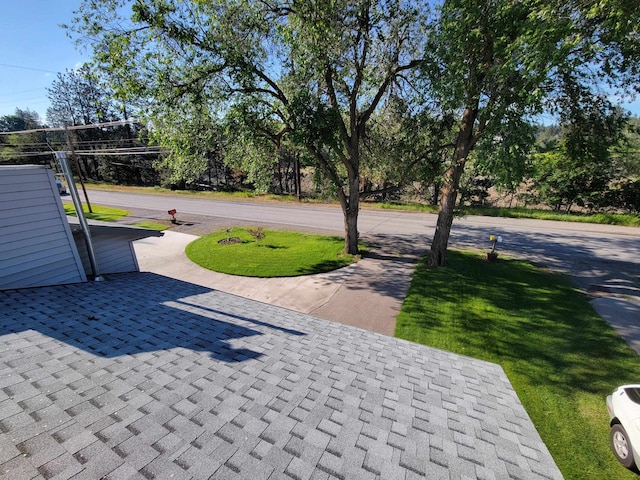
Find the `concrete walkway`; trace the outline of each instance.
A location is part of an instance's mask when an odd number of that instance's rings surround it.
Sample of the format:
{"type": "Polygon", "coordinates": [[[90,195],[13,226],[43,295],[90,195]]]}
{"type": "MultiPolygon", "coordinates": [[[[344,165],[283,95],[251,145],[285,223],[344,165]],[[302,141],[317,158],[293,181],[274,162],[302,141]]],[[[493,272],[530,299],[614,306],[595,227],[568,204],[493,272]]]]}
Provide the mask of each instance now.
{"type": "Polygon", "coordinates": [[[420,255],[426,247],[416,243],[406,244],[392,238],[372,237],[367,240],[373,252],[356,264],[328,273],[297,277],[275,278],[254,278],[226,275],[205,269],[190,261],[185,253],[186,245],[199,237],[193,235],[165,230],[163,237],[140,240],[134,243],[140,269],[251,299],[283,307],[372,331],[392,336],[395,328],[395,320],[408,290],[414,269],[420,255]]]}

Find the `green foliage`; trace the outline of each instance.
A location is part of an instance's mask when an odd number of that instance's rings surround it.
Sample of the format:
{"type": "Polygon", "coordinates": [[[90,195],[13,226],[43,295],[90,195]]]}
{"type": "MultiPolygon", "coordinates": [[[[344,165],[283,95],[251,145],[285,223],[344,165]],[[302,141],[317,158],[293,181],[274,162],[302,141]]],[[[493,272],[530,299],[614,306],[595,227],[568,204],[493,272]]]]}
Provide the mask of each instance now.
{"type": "Polygon", "coordinates": [[[557,139],[558,147],[539,153],[536,157],[533,179],[536,192],[540,199],[555,209],[565,208],[569,211],[574,204],[591,208],[607,206],[611,196],[607,193],[614,180],[619,180],[622,169],[618,168],[612,156],[613,149],[623,141],[627,117],[620,109],[613,107],[607,99],[593,95],[587,90],[578,86],[568,87],[567,97],[562,101],[567,103],[563,110],[560,133],[557,139]]]}
{"type": "Polygon", "coordinates": [[[612,161],[615,162],[615,168],[617,173],[617,177],[621,179],[636,179],[640,178],[640,118],[636,117],[632,117],[625,123],[624,135],[623,139],[617,144],[613,146],[610,153],[612,161]]]}
{"type": "Polygon", "coordinates": [[[77,125],[85,125],[114,120],[118,117],[117,110],[110,92],[98,83],[99,75],[88,65],[84,65],[76,70],[68,70],[64,73],[58,73],[56,78],[47,89],[50,106],[47,110],[47,119],[52,126],[77,125]]]}
{"type": "Polygon", "coordinates": [[[254,277],[284,277],[305,275],[330,271],[346,266],[358,260],[355,256],[342,254],[343,242],[341,238],[291,232],[268,230],[262,232],[265,236],[261,241],[253,236],[246,227],[221,230],[200,238],[189,244],[186,249],[187,257],[204,268],[227,274],[254,277]],[[220,241],[234,237],[241,240],[237,243],[220,244],[220,241]]]}
{"type": "Polygon", "coordinates": [[[429,269],[421,265],[417,270],[398,318],[396,336],[430,346],[496,363],[502,366],[515,390],[565,478],[570,479],[599,478],[636,478],[633,474],[617,463],[609,448],[609,422],[604,399],[617,385],[636,382],[640,359],[589,305],[586,298],[574,289],[568,279],[539,271],[525,262],[500,258],[499,263],[490,263],[476,254],[450,252],[448,266],[442,269],[429,269]]]}
{"type": "Polygon", "coordinates": [[[364,194],[380,196],[385,200],[390,199],[392,194],[404,190],[411,189],[418,195],[431,201],[435,204],[444,167],[446,150],[442,148],[442,141],[451,135],[454,120],[452,116],[443,117],[426,108],[416,108],[411,99],[392,96],[382,110],[373,116],[364,141],[362,157],[362,175],[365,180],[365,187],[364,194]]]}
{"type": "MultiPolygon", "coordinates": [[[[39,153],[48,150],[45,140],[44,133],[38,132],[34,133],[7,135],[0,135],[0,162],[16,164],[49,164],[53,156],[47,154],[43,155],[39,153]]],[[[0,132],[10,132],[42,128],[42,123],[37,112],[26,109],[24,110],[16,108],[14,115],[5,115],[0,117],[0,132]]]]}
{"type": "Polygon", "coordinates": [[[27,109],[21,110],[23,109],[16,108],[14,115],[5,115],[0,118],[0,132],[9,132],[33,129],[42,127],[41,121],[37,112],[27,109]]]}
{"type": "MultiPolygon", "coordinates": [[[[85,0],[78,11],[73,27],[83,42],[90,41],[96,64],[109,73],[112,85],[119,95],[141,99],[146,102],[144,111],[152,127],[160,129],[194,113],[210,112],[211,118],[236,117],[233,107],[241,105],[243,128],[228,137],[227,153],[234,164],[241,159],[250,179],[259,186],[264,184],[265,157],[274,164],[279,157],[266,155],[266,139],[278,149],[285,137],[308,150],[311,158],[335,187],[343,208],[347,225],[345,245],[353,254],[357,249],[357,222],[360,149],[367,122],[384,101],[391,86],[403,82],[402,74],[418,65],[424,38],[422,27],[426,8],[402,1],[339,0],[334,2],[286,1],[279,4],[241,0],[206,2],[167,0],[157,2],[95,1],[85,0]]],[[[203,164],[196,160],[169,164],[178,169],[186,165],[188,174],[203,164]]],[[[178,129],[156,135],[161,144],[171,146],[175,142],[170,139],[178,129]]],[[[195,157],[193,151],[173,155],[195,157]]]]}
{"type": "Polygon", "coordinates": [[[640,179],[623,179],[615,182],[605,193],[603,201],[605,205],[618,209],[622,209],[629,212],[640,213],[640,179]]]}
{"type": "Polygon", "coordinates": [[[577,24],[576,30],[581,34],[577,38],[582,42],[581,49],[585,63],[589,67],[580,69],[583,75],[591,75],[605,80],[616,93],[628,93],[634,90],[638,90],[637,81],[640,70],[640,7],[638,2],[623,0],[605,0],[597,2],[584,2],[580,0],[571,0],[564,2],[564,13],[571,15],[577,24]]]}
{"type": "Polygon", "coordinates": [[[168,154],[159,162],[159,166],[167,169],[171,172],[170,182],[177,184],[184,182],[195,182],[211,163],[220,160],[223,139],[222,130],[206,110],[197,109],[192,111],[187,111],[188,104],[181,114],[170,110],[157,114],[154,120],[156,126],[150,130],[150,139],[168,149],[168,154]]]}
{"type": "Polygon", "coordinates": [[[282,136],[279,132],[281,126],[274,120],[270,118],[269,107],[252,99],[246,99],[228,107],[223,123],[225,140],[224,157],[226,163],[247,173],[247,181],[252,184],[257,193],[266,193],[272,181],[274,168],[282,142],[282,136]]]}
{"type": "Polygon", "coordinates": [[[486,177],[500,189],[510,192],[515,192],[523,180],[532,172],[532,159],[531,150],[535,142],[535,127],[528,121],[522,117],[517,117],[506,120],[502,120],[493,137],[485,136],[479,140],[474,153],[475,165],[479,174],[486,177]]]}

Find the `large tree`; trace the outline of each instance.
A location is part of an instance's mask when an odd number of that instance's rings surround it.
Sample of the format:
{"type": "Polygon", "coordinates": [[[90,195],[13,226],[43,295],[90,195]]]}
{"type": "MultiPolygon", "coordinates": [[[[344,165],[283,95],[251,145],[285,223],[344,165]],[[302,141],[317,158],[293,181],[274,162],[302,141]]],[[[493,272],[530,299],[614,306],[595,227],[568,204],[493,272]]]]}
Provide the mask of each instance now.
{"type": "Polygon", "coordinates": [[[10,132],[35,129],[43,127],[38,113],[34,111],[30,111],[29,109],[24,109],[16,108],[14,115],[5,115],[0,117],[0,132],[10,132]]]}
{"type": "Polygon", "coordinates": [[[233,105],[264,122],[260,131],[276,139],[287,137],[306,148],[316,164],[334,184],[344,214],[345,252],[358,253],[358,233],[357,224],[360,196],[361,146],[370,119],[386,100],[388,92],[403,79],[403,74],[416,67],[425,49],[422,43],[426,5],[408,0],[261,0],[229,0],[213,2],[161,0],[151,2],[112,0],[101,2],[84,0],[74,24],[82,42],[92,41],[96,63],[108,70],[121,93],[148,99],[147,113],[152,125],[177,124],[176,118],[207,108],[213,117],[223,117],[233,105]]]}
{"type": "MultiPolygon", "coordinates": [[[[624,1],[594,2],[545,2],[537,0],[487,0],[472,2],[465,0],[445,0],[441,6],[436,28],[430,38],[429,52],[424,65],[425,88],[431,101],[435,101],[442,110],[458,116],[458,126],[452,142],[451,155],[445,172],[437,224],[428,261],[429,266],[445,265],[447,247],[462,174],[472,151],[482,143],[489,144],[491,149],[508,151],[517,146],[513,159],[527,159],[522,144],[531,143],[532,136],[526,127],[526,121],[546,107],[560,107],[560,103],[549,103],[552,93],[569,81],[583,85],[603,80],[603,75],[620,75],[624,67],[624,59],[637,58],[638,7],[629,7],[624,1]],[[635,36],[627,42],[624,35],[632,31],[635,36]],[[622,11],[636,20],[629,22],[622,11]]],[[[628,67],[625,72],[632,75],[638,72],[628,67]]],[[[515,165],[512,171],[524,171],[515,165]]]]}
{"type": "Polygon", "coordinates": [[[48,147],[43,132],[36,132],[17,134],[7,134],[10,132],[15,132],[27,130],[41,129],[43,126],[38,113],[27,109],[16,108],[14,115],[5,115],[0,117],[0,132],[4,133],[0,138],[0,161],[20,164],[31,163],[48,163],[51,159],[51,155],[41,153],[47,151],[48,147]]]}
{"type": "MultiPolygon", "coordinates": [[[[493,1],[471,2],[460,0],[446,0],[441,7],[438,27],[431,37],[432,56],[425,65],[426,88],[444,111],[457,116],[457,126],[451,144],[451,155],[444,176],[439,213],[428,262],[431,267],[445,265],[447,247],[462,175],[471,152],[483,140],[498,144],[508,138],[514,124],[519,125],[525,115],[535,113],[541,104],[544,83],[549,71],[547,59],[540,57],[547,53],[539,46],[548,23],[535,15],[535,2],[523,1],[493,1]]],[[[548,29],[549,38],[555,37],[554,29],[548,29]]]]}
{"type": "Polygon", "coordinates": [[[112,120],[117,117],[115,106],[110,94],[99,82],[96,73],[91,71],[90,67],[86,65],[76,70],[68,70],[64,73],[58,73],[56,78],[47,90],[50,106],[47,110],[47,119],[52,126],[76,125],[87,125],[112,120]]]}

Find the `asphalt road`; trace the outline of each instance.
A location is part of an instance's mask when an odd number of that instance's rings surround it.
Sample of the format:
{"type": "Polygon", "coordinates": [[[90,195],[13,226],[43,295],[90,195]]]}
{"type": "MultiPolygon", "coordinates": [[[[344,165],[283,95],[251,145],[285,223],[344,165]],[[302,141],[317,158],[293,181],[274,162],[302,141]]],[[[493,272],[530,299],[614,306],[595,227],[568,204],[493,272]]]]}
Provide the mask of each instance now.
{"type": "MultiPolygon", "coordinates": [[[[640,296],[640,228],[520,219],[509,219],[489,217],[468,217],[455,219],[450,240],[451,246],[490,249],[489,235],[501,235],[504,242],[497,247],[501,253],[528,259],[571,275],[579,286],[587,291],[612,291],[640,296]]],[[[181,215],[217,217],[239,222],[282,225],[300,229],[341,234],[344,230],[341,210],[336,206],[300,205],[211,200],[165,195],[149,195],[91,190],[88,194],[92,203],[127,208],[139,208],[165,213],[170,209],[176,209],[178,220],[181,215]]],[[[362,236],[394,243],[399,250],[427,249],[435,227],[436,215],[412,212],[371,210],[366,208],[361,210],[359,218],[359,230],[362,236]]]]}

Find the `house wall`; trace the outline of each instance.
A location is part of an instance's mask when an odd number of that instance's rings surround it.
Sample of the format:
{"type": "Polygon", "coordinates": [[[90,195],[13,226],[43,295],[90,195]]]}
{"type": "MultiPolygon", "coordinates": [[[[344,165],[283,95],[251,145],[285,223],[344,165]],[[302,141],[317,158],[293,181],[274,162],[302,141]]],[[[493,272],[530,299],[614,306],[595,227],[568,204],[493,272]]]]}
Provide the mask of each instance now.
{"type": "MultiPolygon", "coordinates": [[[[134,234],[135,230],[124,227],[116,226],[111,227],[90,225],[93,248],[96,255],[100,274],[135,272],[139,270],[132,241],[146,235],[142,233],[134,234]]],[[[74,226],[73,232],[80,257],[87,275],[93,274],[84,238],[81,231],[74,226]]]]}
{"type": "Polygon", "coordinates": [[[0,290],[18,288],[82,282],[87,280],[70,228],[65,215],[52,171],[44,166],[0,166],[0,290]]]}

